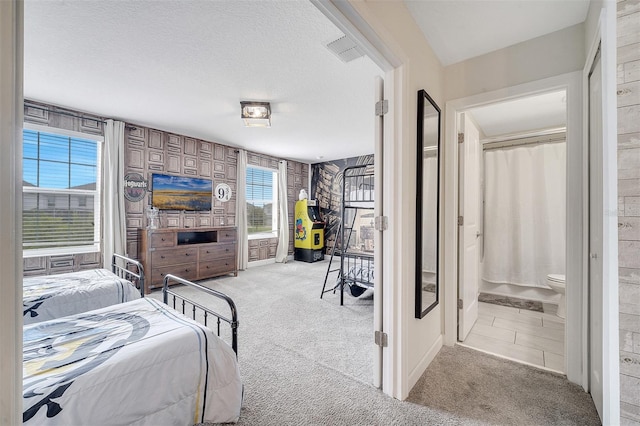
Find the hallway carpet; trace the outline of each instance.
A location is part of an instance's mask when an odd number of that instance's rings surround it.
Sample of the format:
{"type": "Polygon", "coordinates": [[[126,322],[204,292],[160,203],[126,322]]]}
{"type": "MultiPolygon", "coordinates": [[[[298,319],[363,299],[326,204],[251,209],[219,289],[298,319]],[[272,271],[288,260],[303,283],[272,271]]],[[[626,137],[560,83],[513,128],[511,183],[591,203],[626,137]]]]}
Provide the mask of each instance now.
{"type": "MultiPolygon", "coordinates": [[[[588,395],[561,377],[457,346],[443,348],[411,393],[408,401],[401,401],[388,397],[371,385],[373,366],[372,297],[355,299],[345,293],[345,305],[340,307],[338,294],[328,293],[319,298],[328,261],[309,263],[299,262],[253,267],[239,273],[239,277],[223,277],[199,283],[226,293],[235,300],[239,314],[239,362],[245,388],[243,407],[238,425],[468,425],[483,424],[526,425],[597,425],[597,416],[588,395]]],[[[200,303],[215,305],[214,301],[199,296],[200,303]]],[[[174,287],[182,292],[191,293],[190,289],[174,287]]],[[[151,297],[161,297],[161,292],[155,291],[151,297]]]]}
{"type": "Polygon", "coordinates": [[[492,424],[510,425],[599,425],[600,421],[590,396],[577,385],[569,383],[564,376],[545,371],[490,355],[457,345],[453,347],[444,346],[411,391],[407,401],[423,405],[464,418],[492,424]]]}

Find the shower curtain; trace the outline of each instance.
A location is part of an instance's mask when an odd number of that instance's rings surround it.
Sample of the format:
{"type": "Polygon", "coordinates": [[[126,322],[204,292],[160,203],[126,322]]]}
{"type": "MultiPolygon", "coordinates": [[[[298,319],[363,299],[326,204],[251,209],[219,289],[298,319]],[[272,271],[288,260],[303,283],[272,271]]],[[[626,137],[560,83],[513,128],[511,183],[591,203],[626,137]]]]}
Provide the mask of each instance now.
{"type": "Polygon", "coordinates": [[[566,237],[565,220],[566,198],[565,194],[566,148],[564,142],[494,149],[485,151],[484,244],[484,255],[481,267],[483,280],[491,283],[546,288],[546,274],[565,274],[565,241],[566,237]]]}

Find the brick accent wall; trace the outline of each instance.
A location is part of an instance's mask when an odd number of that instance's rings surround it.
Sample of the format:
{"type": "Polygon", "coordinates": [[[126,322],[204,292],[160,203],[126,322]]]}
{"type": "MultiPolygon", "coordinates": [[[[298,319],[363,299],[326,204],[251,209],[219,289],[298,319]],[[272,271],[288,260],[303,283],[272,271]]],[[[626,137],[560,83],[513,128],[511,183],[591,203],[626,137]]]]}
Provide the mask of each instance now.
{"type": "Polygon", "coordinates": [[[618,1],[617,32],[618,47],[617,56],[618,142],[618,175],[619,219],[618,223],[619,239],[619,304],[620,340],[621,424],[640,425],[640,1],[635,0],[618,1]]]}

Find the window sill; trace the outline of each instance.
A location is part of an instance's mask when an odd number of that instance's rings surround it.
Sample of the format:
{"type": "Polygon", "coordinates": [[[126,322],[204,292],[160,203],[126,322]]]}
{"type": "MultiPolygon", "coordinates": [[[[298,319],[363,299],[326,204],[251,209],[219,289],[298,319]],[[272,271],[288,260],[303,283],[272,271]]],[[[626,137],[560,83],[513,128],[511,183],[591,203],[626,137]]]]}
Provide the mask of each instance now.
{"type": "Polygon", "coordinates": [[[48,256],[54,256],[69,255],[87,253],[91,253],[100,252],[100,248],[98,244],[93,246],[79,246],[75,247],[55,248],[37,249],[33,249],[23,250],[23,258],[41,257],[48,256]]]}
{"type": "Polygon", "coordinates": [[[271,231],[273,232],[268,232],[249,234],[248,236],[248,240],[266,239],[269,238],[277,238],[277,231],[271,231]]]}

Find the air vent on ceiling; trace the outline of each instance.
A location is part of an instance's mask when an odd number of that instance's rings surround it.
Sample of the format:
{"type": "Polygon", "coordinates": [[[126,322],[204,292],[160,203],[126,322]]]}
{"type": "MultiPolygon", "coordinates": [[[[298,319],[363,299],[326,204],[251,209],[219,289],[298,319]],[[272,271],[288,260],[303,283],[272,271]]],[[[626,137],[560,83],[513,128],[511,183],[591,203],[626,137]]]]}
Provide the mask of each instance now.
{"type": "Polygon", "coordinates": [[[338,39],[329,43],[326,47],[339,58],[346,63],[356,59],[360,57],[364,56],[364,53],[358,45],[352,39],[345,35],[338,39]]]}

